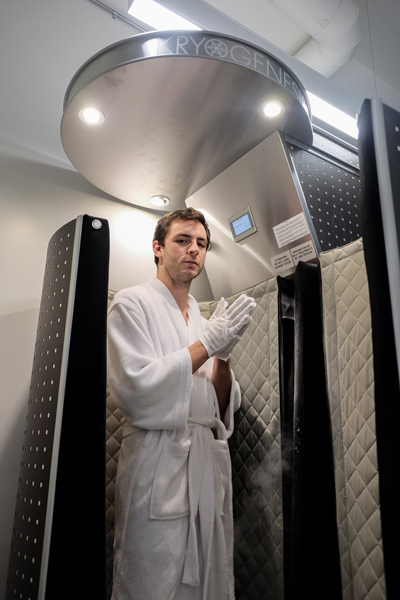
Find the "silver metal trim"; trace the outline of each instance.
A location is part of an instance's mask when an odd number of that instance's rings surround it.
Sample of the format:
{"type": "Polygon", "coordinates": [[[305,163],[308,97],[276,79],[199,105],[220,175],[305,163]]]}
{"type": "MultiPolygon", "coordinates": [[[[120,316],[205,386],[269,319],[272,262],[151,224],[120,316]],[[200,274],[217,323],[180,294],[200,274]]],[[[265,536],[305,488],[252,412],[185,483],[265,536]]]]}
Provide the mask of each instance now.
{"type": "Polygon", "coordinates": [[[358,154],[358,147],[337,136],[333,134],[321,127],[313,123],[312,127],[315,132],[319,134],[349,150],[358,154]]]}
{"type": "MultiPolygon", "coordinates": [[[[328,160],[331,164],[344,170],[360,178],[360,170],[346,161],[337,158],[332,156],[333,155],[313,146],[305,144],[300,141],[293,138],[287,134],[285,134],[284,137],[287,142],[293,144],[315,156],[324,160],[328,160]]],[[[332,141],[336,141],[333,138],[332,141]]]]}
{"type": "Polygon", "coordinates": [[[393,318],[393,324],[397,357],[398,371],[400,375],[400,261],[399,244],[394,207],[394,200],[392,191],[388,153],[386,137],[383,104],[379,98],[371,98],[371,106],[372,126],[376,161],[381,209],[387,264],[390,294],[393,318]]]}
{"type": "Polygon", "coordinates": [[[303,107],[310,119],[312,114],[309,100],[305,88],[292,70],[277,58],[260,47],[238,38],[221,33],[207,30],[165,30],[145,32],[138,34],[110,45],[93,56],[76,72],[70,82],[65,95],[63,109],[64,111],[75,96],[90,82],[111,71],[131,63],[158,57],[167,56],[194,58],[204,58],[226,62],[244,67],[265,76],[279,85],[287,92],[291,93],[303,107]],[[259,68],[253,67],[248,63],[235,60],[231,51],[224,56],[201,53],[199,49],[200,45],[193,42],[196,48],[196,52],[173,52],[166,49],[165,44],[175,36],[177,36],[177,48],[182,48],[178,38],[188,36],[196,39],[202,36],[208,37],[210,41],[218,41],[225,40],[257,53],[261,57],[269,60],[266,73],[259,68]],[[283,76],[281,71],[280,76],[272,77],[268,74],[270,70],[275,74],[274,68],[283,69],[283,76]],[[165,46],[163,52],[159,51],[161,46],[165,46]],[[146,53],[142,50],[146,43],[146,53]],[[287,81],[287,77],[292,78],[292,82],[287,81]],[[157,47],[153,42],[158,41],[157,47]],[[280,82],[282,78],[285,85],[280,82]],[[291,89],[287,84],[290,83],[291,89]]]}
{"type": "Polygon", "coordinates": [[[62,359],[55,425],[52,454],[46,515],[44,531],[43,546],[39,581],[38,600],[45,600],[48,566],[49,560],[56,485],[61,432],[67,374],[68,362],[72,328],[79,259],[83,221],[83,215],[76,218],[74,244],[72,258],[71,273],[65,329],[62,359]]]}
{"type": "MultiPolygon", "coordinates": [[[[280,134],[282,146],[284,150],[286,158],[300,201],[312,238],[316,248],[318,256],[322,251],[314,226],[304,194],[303,190],[289,150],[287,146],[287,142],[299,145],[297,141],[287,136],[280,134]]],[[[304,149],[308,149],[308,146],[304,146],[304,149]]]]}

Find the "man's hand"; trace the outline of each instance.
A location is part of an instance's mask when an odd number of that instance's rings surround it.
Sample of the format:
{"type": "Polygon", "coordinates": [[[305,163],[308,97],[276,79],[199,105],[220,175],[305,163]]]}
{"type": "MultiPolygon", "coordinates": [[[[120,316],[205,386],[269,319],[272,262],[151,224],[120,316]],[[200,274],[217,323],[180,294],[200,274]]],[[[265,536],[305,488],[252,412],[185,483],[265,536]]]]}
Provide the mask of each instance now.
{"type": "Polygon", "coordinates": [[[204,333],[200,340],[206,349],[209,356],[216,356],[226,361],[231,352],[245,331],[252,321],[251,315],[256,308],[256,304],[252,298],[242,294],[228,309],[226,301],[222,298],[218,305],[216,310],[205,326],[204,333]]]}

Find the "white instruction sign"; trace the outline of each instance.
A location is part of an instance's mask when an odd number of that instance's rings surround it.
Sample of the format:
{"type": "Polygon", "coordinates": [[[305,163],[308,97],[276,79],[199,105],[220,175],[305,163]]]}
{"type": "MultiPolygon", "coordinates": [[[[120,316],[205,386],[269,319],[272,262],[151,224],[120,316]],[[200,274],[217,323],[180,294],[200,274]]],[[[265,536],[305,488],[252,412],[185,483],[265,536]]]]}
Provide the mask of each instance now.
{"type": "Polygon", "coordinates": [[[295,266],[301,261],[306,262],[316,257],[316,254],[314,246],[311,240],[298,246],[291,248],[291,252],[293,259],[295,266]]]}
{"type": "Polygon", "coordinates": [[[281,223],[273,228],[273,229],[278,246],[280,248],[308,234],[309,234],[309,229],[303,212],[297,215],[281,223]]]}
{"type": "Polygon", "coordinates": [[[275,272],[278,273],[289,268],[294,267],[294,264],[289,250],[279,255],[275,256],[270,259],[272,264],[272,266],[275,272]]]}

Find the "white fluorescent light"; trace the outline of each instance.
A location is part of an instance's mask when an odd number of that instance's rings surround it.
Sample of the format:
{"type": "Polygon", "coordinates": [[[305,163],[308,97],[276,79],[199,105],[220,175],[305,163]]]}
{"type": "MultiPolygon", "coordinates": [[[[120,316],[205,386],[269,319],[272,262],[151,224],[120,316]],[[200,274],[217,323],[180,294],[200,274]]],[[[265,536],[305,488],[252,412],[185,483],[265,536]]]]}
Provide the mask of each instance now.
{"type": "Polygon", "coordinates": [[[333,106],[307,91],[307,94],[310,102],[312,114],[323,121],[346,133],[357,140],[358,137],[358,128],[356,119],[341,111],[333,106]]]}
{"type": "Polygon", "coordinates": [[[132,16],[158,30],[167,29],[173,29],[178,30],[183,29],[200,30],[200,27],[195,26],[194,24],[157,3],[152,0],[134,0],[134,1],[128,12],[132,16]]]}

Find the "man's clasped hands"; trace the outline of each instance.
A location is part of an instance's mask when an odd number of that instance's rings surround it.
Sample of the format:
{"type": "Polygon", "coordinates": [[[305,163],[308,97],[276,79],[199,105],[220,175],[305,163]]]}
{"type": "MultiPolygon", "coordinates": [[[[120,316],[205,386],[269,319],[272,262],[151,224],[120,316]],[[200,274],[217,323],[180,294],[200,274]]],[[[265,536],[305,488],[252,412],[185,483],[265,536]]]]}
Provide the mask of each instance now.
{"type": "Polygon", "coordinates": [[[220,300],[215,311],[205,325],[203,335],[200,340],[206,349],[209,356],[214,356],[226,361],[237,344],[252,321],[252,315],[256,307],[254,299],[243,294],[235,300],[229,308],[224,298],[220,300]]]}

